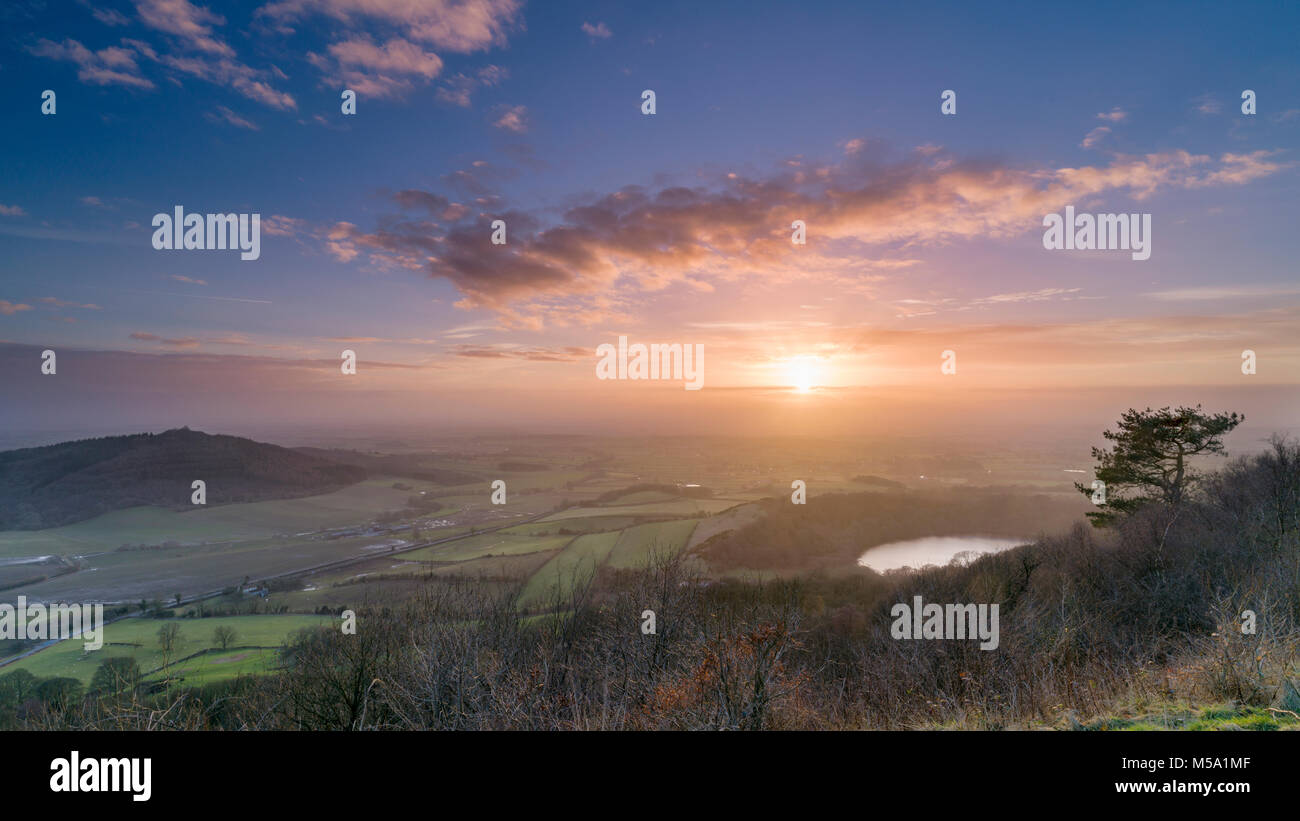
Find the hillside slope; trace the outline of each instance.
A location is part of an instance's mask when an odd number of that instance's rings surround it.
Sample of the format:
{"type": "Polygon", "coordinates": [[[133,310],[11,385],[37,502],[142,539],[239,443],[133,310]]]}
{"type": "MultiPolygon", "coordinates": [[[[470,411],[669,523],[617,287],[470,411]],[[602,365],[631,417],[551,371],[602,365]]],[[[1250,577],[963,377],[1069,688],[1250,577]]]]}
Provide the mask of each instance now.
{"type": "Polygon", "coordinates": [[[149,504],[176,509],[191,508],[192,481],[200,479],[206,483],[207,505],[302,497],[327,492],[358,482],[368,474],[364,468],[240,437],[208,434],[183,428],[156,434],[140,434],[73,441],[49,446],[0,452],[0,530],[48,528],[85,520],[113,510],[149,504]]]}

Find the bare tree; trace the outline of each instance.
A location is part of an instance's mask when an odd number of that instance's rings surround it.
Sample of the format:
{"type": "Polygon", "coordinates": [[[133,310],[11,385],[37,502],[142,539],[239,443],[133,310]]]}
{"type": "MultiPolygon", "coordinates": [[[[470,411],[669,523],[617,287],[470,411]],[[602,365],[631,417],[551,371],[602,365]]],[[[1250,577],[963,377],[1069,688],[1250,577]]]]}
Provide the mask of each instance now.
{"type": "Polygon", "coordinates": [[[179,625],[169,622],[160,627],[158,634],[159,646],[165,654],[169,654],[173,652],[179,637],[179,625]]]}
{"type": "Polygon", "coordinates": [[[224,650],[228,648],[233,643],[236,638],[236,633],[234,629],[226,625],[222,625],[215,628],[213,636],[214,642],[224,650]]]}

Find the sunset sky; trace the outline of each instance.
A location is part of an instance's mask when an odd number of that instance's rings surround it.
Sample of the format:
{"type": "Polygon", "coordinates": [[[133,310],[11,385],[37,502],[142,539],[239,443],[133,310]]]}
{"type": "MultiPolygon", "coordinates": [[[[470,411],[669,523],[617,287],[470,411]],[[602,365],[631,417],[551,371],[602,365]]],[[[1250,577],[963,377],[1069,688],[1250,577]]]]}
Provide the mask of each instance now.
{"type": "Polygon", "coordinates": [[[514,0],[287,0],[203,5],[182,0],[51,4],[17,1],[0,10],[5,127],[0,135],[0,365],[12,390],[0,416],[7,426],[244,423],[254,415],[338,420],[359,412],[444,422],[555,423],[637,406],[754,413],[779,426],[793,423],[766,401],[823,402],[823,416],[876,407],[948,406],[981,395],[1056,397],[1090,391],[1103,424],[1117,403],[1198,401],[1202,386],[1294,425],[1300,370],[1300,48],[1300,7],[1290,4],[1045,7],[1013,4],[995,20],[977,4],[525,3],[514,0]],[[595,348],[624,334],[633,341],[705,345],[705,390],[596,380],[595,348]],[[179,205],[188,211],[261,213],[261,259],[247,262],[231,251],[154,251],[150,219],[179,205]],[[1070,204],[1080,212],[1152,214],[1152,253],[1044,250],[1042,218],[1070,204]],[[39,374],[39,351],[59,352],[58,385],[39,374]],[[355,378],[338,372],[343,348],[360,356],[355,378]],[[357,115],[341,114],[341,89],[357,91],[357,115]],[[489,242],[494,219],[507,221],[507,245],[489,242]],[[57,114],[41,115],[42,90],[57,92],[57,114]],[[807,245],[791,243],[791,221],[807,222],[807,245]],[[958,373],[940,374],[942,351],[956,351],[958,373]],[[1242,350],[1256,351],[1258,373],[1241,374],[1242,350]],[[956,115],[939,112],[944,89],[957,92],[956,115]],[[1257,93],[1257,114],[1241,113],[1242,89],[1257,93]],[[656,114],[641,114],[642,90],[656,92],[656,114]],[[787,398],[802,382],[819,388],[787,398]]]}

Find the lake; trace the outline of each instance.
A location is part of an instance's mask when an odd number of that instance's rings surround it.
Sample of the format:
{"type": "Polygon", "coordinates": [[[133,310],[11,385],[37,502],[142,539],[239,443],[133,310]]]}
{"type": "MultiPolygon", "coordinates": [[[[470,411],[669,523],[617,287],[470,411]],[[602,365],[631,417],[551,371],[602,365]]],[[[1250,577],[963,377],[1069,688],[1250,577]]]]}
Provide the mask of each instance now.
{"type": "Polygon", "coordinates": [[[959,556],[966,561],[978,555],[997,552],[1032,542],[1028,539],[1013,539],[1000,537],[964,536],[946,537],[929,537],[885,544],[868,549],[858,560],[858,564],[879,572],[906,567],[916,569],[929,565],[945,566],[959,556]]]}

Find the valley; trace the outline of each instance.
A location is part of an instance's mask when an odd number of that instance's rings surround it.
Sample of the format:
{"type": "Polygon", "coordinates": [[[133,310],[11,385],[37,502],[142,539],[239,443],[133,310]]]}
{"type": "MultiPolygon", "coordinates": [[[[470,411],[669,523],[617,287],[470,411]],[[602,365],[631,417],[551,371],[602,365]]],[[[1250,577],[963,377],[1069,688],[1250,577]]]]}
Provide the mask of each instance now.
{"type": "MultiPolygon", "coordinates": [[[[803,511],[791,504],[788,475],[805,479],[813,511],[822,497],[843,497],[850,508],[892,517],[886,496],[920,509],[945,506],[945,495],[962,486],[992,498],[1037,497],[1058,471],[1011,454],[956,458],[864,448],[854,457],[853,443],[827,442],[790,460],[779,440],[770,449],[746,451],[727,439],[665,438],[642,442],[596,437],[502,437],[419,446],[394,439],[381,448],[299,447],[289,452],[367,472],[366,478],[342,488],[307,496],[180,508],[131,506],[54,528],[0,531],[0,602],[22,593],[34,601],[103,602],[115,617],[107,648],[92,655],[57,646],[40,649],[0,641],[10,667],[88,679],[96,658],[125,652],[162,676],[144,632],[169,619],[184,626],[191,655],[164,665],[176,684],[225,679],[275,668],[275,647],[308,619],[313,623],[364,607],[398,605],[452,579],[470,579],[486,588],[510,592],[521,615],[563,611],[569,596],[614,574],[646,568],[655,558],[681,554],[707,578],[773,577],[814,572],[848,576],[872,572],[856,564],[859,534],[839,533],[847,548],[828,552],[794,539],[777,559],[759,552],[739,561],[726,546],[748,528],[782,534],[803,511]],[[201,638],[223,619],[250,620],[260,643],[245,653],[217,654],[201,638]],[[986,463],[1021,480],[999,490],[974,484],[991,473],[986,463]],[[508,504],[492,505],[489,488],[495,479],[506,481],[508,504]],[[924,479],[902,471],[928,470],[924,479]]],[[[1046,497],[1061,523],[1085,508],[1063,481],[1046,497]]],[[[953,536],[962,531],[927,532],[924,515],[896,532],[912,536],[953,536]]],[[[1046,510],[1036,502],[1036,522],[1046,510]]]]}

